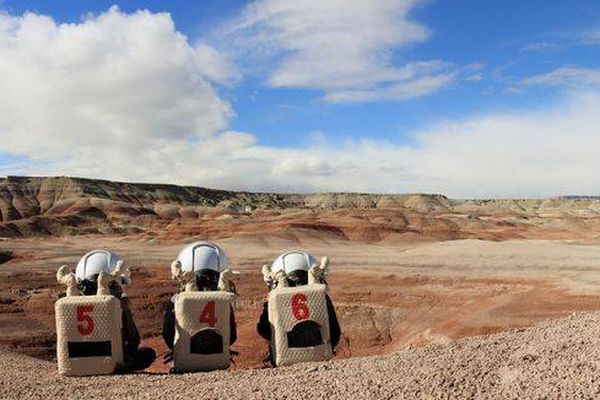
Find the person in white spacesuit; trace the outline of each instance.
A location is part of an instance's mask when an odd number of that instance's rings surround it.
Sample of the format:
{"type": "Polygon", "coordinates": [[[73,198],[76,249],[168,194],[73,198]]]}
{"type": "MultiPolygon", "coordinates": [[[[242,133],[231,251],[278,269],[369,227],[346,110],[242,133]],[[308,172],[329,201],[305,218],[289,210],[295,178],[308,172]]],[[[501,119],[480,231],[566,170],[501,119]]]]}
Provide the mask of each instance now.
{"type": "MultiPolygon", "coordinates": [[[[194,271],[195,275],[195,285],[198,291],[214,291],[219,290],[219,279],[222,273],[228,269],[228,260],[226,254],[219,246],[207,241],[200,241],[185,246],[180,252],[174,262],[177,264],[177,268],[183,271],[194,271]]],[[[174,345],[176,320],[175,317],[175,304],[177,297],[177,293],[171,299],[167,306],[164,316],[162,335],[164,340],[168,347],[172,350],[174,345]]],[[[229,345],[233,344],[237,338],[236,322],[233,307],[230,310],[230,338],[229,345]]],[[[178,292],[180,293],[184,291],[184,287],[181,283],[178,292]]]]}
{"type": "MultiPolygon", "coordinates": [[[[156,353],[152,348],[144,346],[140,346],[140,337],[139,332],[134,322],[129,302],[129,298],[124,294],[121,286],[118,282],[112,281],[109,284],[110,294],[116,297],[120,300],[122,312],[122,335],[124,362],[118,368],[118,372],[129,372],[138,370],[142,370],[150,366],[156,357],[156,353]]],[[[96,295],[98,290],[98,277],[101,272],[109,274],[114,272],[121,258],[118,254],[110,251],[100,250],[93,250],[82,257],[79,261],[77,265],[75,274],[78,288],[84,295],[96,295]]],[[[120,282],[126,284],[130,282],[120,282]]]]}
{"type": "MultiPolygon", "coordinates": [[[[280,271],[284,273],[289,287],[307,285],[309,281],[309,270],[314,266],[318,265],[316,259],[311,255],[304,251],[298,250],[294,250],[282,254],[274,260],[270,266],[265,266],[269,273],[265,277],[265,281],[270,290],[274,289],[278,283],[275,278],[280,271]],[[271,276],[270,280],[267,276],[271,276]]],[[[341,330],[332,301],[328,295],[326,295],[326,302],[329,320],[329,327],[332,349],[334,349],[339,342],[341,335],[341,330]]],[[[264,302],[263,309],[257,324],[257,330],[260,336],[269,341],[272,339],[271,325],[269,319],[268,306],[268,302],[264,302]]],[[[270,352],[270,360],[273,364],[273,356],[270,352]]],[[[326,283],[324,276],[322,283],[326,283]]]]}

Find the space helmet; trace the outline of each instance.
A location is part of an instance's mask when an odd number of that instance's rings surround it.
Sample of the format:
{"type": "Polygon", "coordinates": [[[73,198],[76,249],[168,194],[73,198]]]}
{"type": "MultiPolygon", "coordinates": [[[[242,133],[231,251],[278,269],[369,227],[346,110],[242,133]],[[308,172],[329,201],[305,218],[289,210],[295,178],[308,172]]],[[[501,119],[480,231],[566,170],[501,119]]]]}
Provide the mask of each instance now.
{"type": "Polygon", "coordinates": [[[79,282],[85,279],[91,280],[95,280],[100,272],[112,273],[115,270],[117,263],[121,258],[119,255],[113,252],[104,250],[93,250],[84,255],[79,261],[76,268],[76,277],[79,282]]]}
{"type": "Polygon", "coordinates": [[[307,252],[300,250],[293,250],[282,254],[273,261],[271,268],[272,273],[275,274],[279,271],[283,271],[286,274],[289,286],[297,286],[306,285],[308,282],[308,272],[311,267],[317,263],[315,258],[307,252]]]}
{"type": "Polygon", "coordinates": [[[220,274],[228,268],[228,260],[224,251],[217,245],[208,241],[198,241],[185,246],[178,254],[177,259],[181,264],[182,271],[186,271],[193,270],[196,275],[196,282],[199,290],[216,290],[220,274]]]}
{"type": "Polygon", "coordinates": [[[97,279],[100,272],[112,273],[115,269],[119,260],[122,258],[117,254],[113,252],[105,250],[93,250],[84,255],[79,261],[77,265],[75,275],[78,283],[84,294],[95,294],[97,289],[97,279]]]}

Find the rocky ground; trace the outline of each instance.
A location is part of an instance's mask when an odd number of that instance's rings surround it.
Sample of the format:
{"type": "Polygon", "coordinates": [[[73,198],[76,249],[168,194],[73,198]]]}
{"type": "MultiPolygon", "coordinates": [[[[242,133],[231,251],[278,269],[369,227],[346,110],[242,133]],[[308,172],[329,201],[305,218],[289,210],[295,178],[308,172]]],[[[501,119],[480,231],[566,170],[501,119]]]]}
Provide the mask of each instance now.
{"type": "Polygon", "coordinates": [[[573,315],[562,320],[550,320],[532,328],[514,330],[488,336],[459,340],[445,344],[406,349],[389,355],[347,359],[322,363],[310,363],[275,369],[251,369],[177,375],[143,373],[134,375],[78,378],[58,377],[55,364],[4,351],[0,352],[0,399],[90,399],[94,398],[145,399],[257,399],[261,398],[386,399],[396,398],[417,399],[542,399],[557,398],[568,399],[599,398],[600,391],[600,312],[573,315]]]}

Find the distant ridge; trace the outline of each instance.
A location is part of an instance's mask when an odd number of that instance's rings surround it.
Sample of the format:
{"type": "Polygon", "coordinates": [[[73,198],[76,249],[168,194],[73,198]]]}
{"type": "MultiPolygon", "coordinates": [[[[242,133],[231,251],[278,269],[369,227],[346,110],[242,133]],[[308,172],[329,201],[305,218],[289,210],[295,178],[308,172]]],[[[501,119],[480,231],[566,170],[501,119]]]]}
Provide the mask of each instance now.
{"type": "Polygon", "coordinates": [[[132,183],[69,177],[39,177],[9,176],[0,180],[0,235],[5,237],[120,232],[129,233],[164,227],[174,220],[193,220],[213,209],[222,213],[244,214],[259,210],[314,210],[375,209],[381,207],[410,207],[422,209],[447,209],[451,203],[444,195],[426,195],[420,194],[392,195],[349,193],[286,194],[220,190],[200,187],[164,184],[132,183]]]}
{"type": "Polygon", "coordinates": [[[559,199],[576,200],[600,200],[600,196],[579,195],[578,195],[565,195],[567,196],[562,196],[558,197],[559,199]]]}
{"type": "MultiPolygon", "coordinates": [[[[600,197],[567,196],[551,199],[513,199],[455,200],[439,194],[308,193],[304,194],[234,191],[166,184],[132,183],[69,177],[39,177],[9,176],[0,180],[0,237],[22,237],[46,235],[67,235],[111,233],[128,234],[137,233],[179,235],[199,235],[205,237],[225,237],[246,232],[274,232],[287,229],[311,229],[338,235],[351,240],[379,241],[396,234],[406,234],[443,239],[472,238],[502,239],[521,236],[538,229],[529,218],[536,217],[562,219],[569,218],[594,218],[600,214],[600,197]]],[[[564,229],[575,230],[577,226],[570,224],[564,229]]]]}

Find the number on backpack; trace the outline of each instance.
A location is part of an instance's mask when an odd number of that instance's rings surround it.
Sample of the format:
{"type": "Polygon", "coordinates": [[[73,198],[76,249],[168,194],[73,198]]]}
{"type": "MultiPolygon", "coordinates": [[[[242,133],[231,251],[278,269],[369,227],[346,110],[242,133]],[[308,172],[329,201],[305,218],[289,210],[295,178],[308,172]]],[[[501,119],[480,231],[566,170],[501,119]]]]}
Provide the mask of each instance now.
{"type": "Polygon", "coordinates": [[[77,325],[77,329],[80,334],[86,336],[91,334],[94,328],[94,322],[89,313],[93,312],[95,306],[91,305],[81,305],[76,308],[76,315],[78,323],[77,325]]]}
{"type": "Polygon", "coordinates": [[[293,296],[291,301],[292,311],[293,316],[298,320],[307,320],[310,316],[310,312],[306,304],[307,299],[305,295],[301,293],[298,293],[293,296]]]}
{"type": "Polygon", "coordinates": [[[215,302],[213,301],[209,301],[204,308],[200,315],[199,320],[200,323],[206,323],[211,327],[215,327],[217,322],[217,319],[215,313],[215,302]]]}

